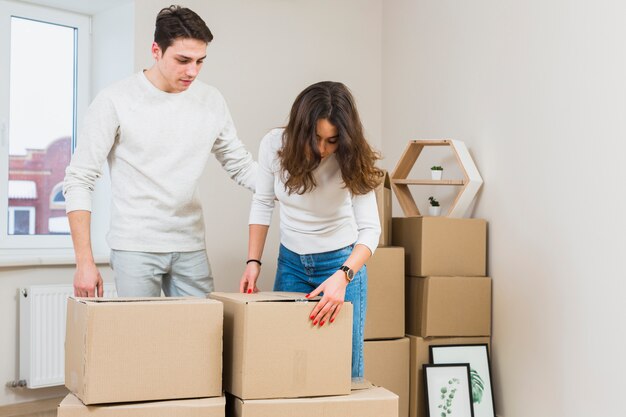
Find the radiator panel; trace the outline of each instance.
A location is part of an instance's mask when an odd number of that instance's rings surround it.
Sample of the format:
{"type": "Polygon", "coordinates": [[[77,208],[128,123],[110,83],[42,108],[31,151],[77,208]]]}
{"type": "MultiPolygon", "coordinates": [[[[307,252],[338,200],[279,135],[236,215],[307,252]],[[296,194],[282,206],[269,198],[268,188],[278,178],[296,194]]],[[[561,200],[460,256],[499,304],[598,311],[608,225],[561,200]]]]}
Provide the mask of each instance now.
{"type": "MultiPolygon", "coordinates": [[[[53,386],[64,385],[64,350],[67,298],[73,295],[73,286],[69,284],[61,284],[59,285],[37,285],[20,289],[20,314],[19,318],[20,336],[20,379],[26,381],[28,388],[40,388],[53,386]]],[[[105,283],[104,288],[104,297],[116,297],[115,287],[113,283],[105,283]]]]}

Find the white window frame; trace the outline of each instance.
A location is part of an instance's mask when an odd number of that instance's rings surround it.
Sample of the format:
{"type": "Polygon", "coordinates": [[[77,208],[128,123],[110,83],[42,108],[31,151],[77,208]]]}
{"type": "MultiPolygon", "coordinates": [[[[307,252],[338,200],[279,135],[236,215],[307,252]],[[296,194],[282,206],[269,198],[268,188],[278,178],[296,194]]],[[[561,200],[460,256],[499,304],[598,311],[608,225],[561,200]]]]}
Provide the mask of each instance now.
{"type": "MultiPolygon", "coordinates": [[[[90,65],[91,60],[90,43],[90,20],[88,16],[55,9],[10,1],[0,0],[0,93],[0,118],[0,213],[5,213],[0,215],[0,251],[5,255],[12,253],[18,256],[22,255],[41,254],[41,249],[49,249],[44,253],[65,255],[72,254],[72,241],[70,235],[8,235],[8,197],[9,140],[8,135],[9,105],[11,25],[11,16],[20,17],[50,23],[77,28],[77,54],[78,66],[76,83],[77,87],[75,105],[75,114],[74,131],[76,131],[76,121],[81,119],[87,109],[90,99],[91,72],[90,65]]],[[[46,64],[42,62],[42,70],[46,64]]]]}
{"type": "Polygon", "coordinates": [[[8,232],[11,236],[15,231],[15,211],[29,211],[29,231],[28,235],[17,235],[20,236],[27,236],[35,234],[36,218],[36,208],[28,206],[9,206],[8,209],[8,232]]]}

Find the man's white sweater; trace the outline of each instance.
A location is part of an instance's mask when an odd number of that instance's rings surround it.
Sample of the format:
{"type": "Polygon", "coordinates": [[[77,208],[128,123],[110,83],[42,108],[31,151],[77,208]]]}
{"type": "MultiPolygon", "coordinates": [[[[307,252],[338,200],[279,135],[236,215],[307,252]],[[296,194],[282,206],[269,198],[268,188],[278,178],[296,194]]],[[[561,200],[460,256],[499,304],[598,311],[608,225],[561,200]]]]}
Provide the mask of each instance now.
{"type": "Polygon", "coordinates": [[[186,91],[179,93],[167,93],[155,87],[145,76],[142,71],[105,89],[95,98],[86,115],[72,160],[66,171],[64,190],[67,212],[78,210],[92,211],[92,196],[95,180],[100,177],[104,161],[108,160],[110,170],[112,199],[110,229],[107,239],[111,249],[148,252],[180,252],[200,250],[205,247],[204,226],[197,184],[212,152],[230,176],[238,183],[253,190],[255,185],[256,164],[237,136],[227,105],[218,90],[197,80],[186,91]]]}

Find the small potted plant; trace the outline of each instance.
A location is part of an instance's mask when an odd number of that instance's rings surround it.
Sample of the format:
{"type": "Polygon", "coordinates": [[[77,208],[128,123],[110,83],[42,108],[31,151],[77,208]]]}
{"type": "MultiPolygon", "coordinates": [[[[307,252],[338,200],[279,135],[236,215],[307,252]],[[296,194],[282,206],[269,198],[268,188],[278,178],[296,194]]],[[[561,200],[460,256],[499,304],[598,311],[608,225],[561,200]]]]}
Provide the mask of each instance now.
{"type": "Polygon", "coordinates": [[[443,168],[440,166],[432,166],[431,169],[431,176],[433,180],[441,180],[442,178],[443,168]]]}
{"type": "Polygon", "coordinates": [[[439,216],[441,212],[441,210],[440,203],[432,196],[430,196],[428,200],[430,204],[429,209],[429,215],[432,216],[439,216]]]}

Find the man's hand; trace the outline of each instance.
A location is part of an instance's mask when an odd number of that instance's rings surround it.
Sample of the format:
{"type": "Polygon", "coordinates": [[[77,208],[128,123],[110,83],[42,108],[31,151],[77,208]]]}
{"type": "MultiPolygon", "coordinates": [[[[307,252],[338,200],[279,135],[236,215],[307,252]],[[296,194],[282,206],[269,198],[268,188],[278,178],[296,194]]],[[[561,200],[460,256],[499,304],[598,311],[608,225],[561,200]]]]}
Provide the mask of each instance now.
{"type": "Polygon", "coordinates": [[[306,297],[308,298],[316,296],[323,292],[324,294],[322,298],[317,304],[310,315],[310,319],[313,320],[313,325],[323,326],[328,320],[331,324],[335,320],[344,303],[346,289],[348,282],[343,271],[339,270],[327,279],[306,297]]]}
{"type": "Polygon", "coordinates": [[[95,263],[91,262],[92,263],[77,264],[77,267],[74,278],[74,295],[80,297],[96,297],[94,296],[103,297],[103,281],[95,263]]]}

